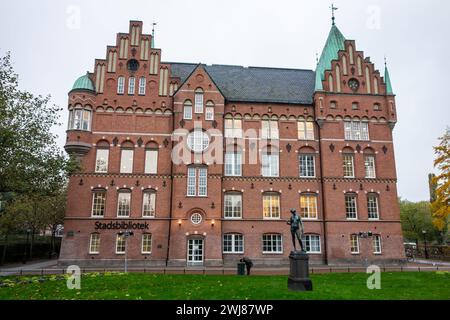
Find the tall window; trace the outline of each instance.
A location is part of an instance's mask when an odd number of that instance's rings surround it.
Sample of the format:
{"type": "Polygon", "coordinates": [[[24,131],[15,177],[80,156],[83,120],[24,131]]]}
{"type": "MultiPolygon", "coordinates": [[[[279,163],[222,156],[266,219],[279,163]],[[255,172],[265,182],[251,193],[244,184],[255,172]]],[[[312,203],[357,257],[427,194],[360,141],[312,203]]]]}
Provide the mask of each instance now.
{"type": "Polygon", "coordinates": [[[158,162],[158,150],[156,149],[147,149],[145,152],[145,174],[157,174],[158,162]]]}
{"type": "Polygon", "coordinates": [[[134,150],[129,148],[125,149],[122,149],[121,152],[121,160],[120,173],[126,173],[124,174],[133,173],[133,166],[134,150]]]}
{"type": "Polygon", "coordinates": [[[106,191],[104,190],[98,190],[93,192],[92,209],[92,217],[104,217],[105,212],[106,196],[106,191]]]}
{"type": "Polygon", "coordinates": [[[214,119],[214,103],[212,101],[208,101],[206,105],[205,114],[205,120],[208,121],[213,121],[214,119]]]}
{"type": "Polygon", "coordinates": [[[141,77],[139,80],[139,95],[145,95],[146,91],[146,79],[145,77],[141,77]]]}
{"type": "Polygon", "coordinates": [[[378,220],[379,218],[378,198],[377,195],[371,194],[370,193],[367,197],[368,214],[368,218],[371,220],[378,220]]]}
{"type": "Polygon", "coordinates": [[[379,235],[374,235],[373,238],[373,253],[376,254],[381,254],[382,252],[381,236],[379,235]]]}
{"type": "Polygon", "coordinates": [[[120,192],[118,193],[118,197],[117,216],[120,217],[129,217],[130,215],[131,193],[129,192],[120,192]]]}
{"type": "Polygon", "coordinates": [[[369,126],[368,122],[352,121],[346,121],[344,122],[345,134],[345,140],[364,141],[369,141],[369,126]]]}
{"type": "Polygon", "coordinates": [[[280,219],[280,196],[277,194],[267,194],[263,196],[263,215],[264,219],[280,219]]]}
{"type": "Polygon", "coordinates": [[[262,138],[265,139],[279,139],[278,121],[274,120],[263,120],[262,123],[262,138]]]}
{"type": "Polygon", "coordinates": [[[143,234],[142,237],[142,244],[141,253],[144,254],[151,254],[152,252],[152,235],[150,234],[143,234]]]}
{"type": "Polygon", "coordinates": [[[223,253],[236,254],[242,254],[244,251],[244,238],[242,234],[227,234],[223,235],[223,253]]]}
{"type": "Polygon", "coordinates": [[[225,137],[228,138],[241,138],[242,136],[242,121],[241,119],[231,118],[227,118],[229,119],[225,119],[225,137]]]}
{"type": "Polygon", "coordinates": [[[130,77],[129,79],[128,90],[128,94],[130,95],[134,95],[135,91],[135,79],[134,77],[130,77]]]}
{"type": "Polygon", "coordinates": [[[224,217],[227,219],[241,219],[242,217],[242,195],[240,194],[225,194],[224,199],[224,217]]]}
{"type": "Polygon", "coordinates": [[[353,178],[355,177],[354,166],[354,155],[352,154],[343,154],[343,164],[344,178],[353,178]]]}
{"type": "Polygon", "coordinates": [[[196,196],[203,197],[207,196],[207,168],[203,168],[189,167],[188,170],[187,192],[187,196],[195,197],[196,196]]]}
{"type": "Polygon", "coordinates": [[[118,235],[117,234],[116,241],[116,254],[125,254],[126,248],[126,239],[124,236],[118,235]]]}
{"type": "Polygon", "coordinates": [[[156,197],[156,193],[154,192],[145,192],[143,195],[143,208],[142,217],[147,218],[153,218],[155,217],[156,197]]]}
{"type": "Polygon", "coordinates": [[[301,154],[299,157],[299,165],[300,177],[305,178],[314,178],[315,176],[315,156],[313,155],[301,154]]]}
{"type": "Polygon", "coordinates": [[[266,254],[278,254],[283,253],[282,236],[279,234],[267,234],[263,235],[263,253],[266,254]]]}
{"type": "Polygon", "coordinates": [[[367,155],[366,157],[365,155],[365,172],[366,178],[373,179],[377,178],[376,177],[375,160],[375,156],[371,155],[367,155]]]}
{"type": "Polygon", "coordinates": [[[241,176],[242,174],[242,153],[237,151],[232,151],[234,152],[226,152],[225,155],[225,176],[241,176]]]}
{"type": "Polygon", "coordinates": [[[310,121],[299,121],[298,124],[298,139],[301,140],[314,140],[314,122],[310,121]]]}
{"type": "Polygon", "coordinates": [[[262,176],[267,177],[278,177],[279,175],[279,155],[278,153],[270,152],[266,152],[262,154],[262,176]]]}
{"type": "Polygon", "coordinates": [[[183,116],[185,120],[191,120],[192,118],[192,102],[190,100],[186,100],[188,101],[185,101],[184,106],[183,116]]]}
{"type": "Polygon", "coordinates": [[[108,171],[108,165],[109,153],[109,149],[97,149],[96,160],[95,172],[98,173],[107,173],[108,171]]]}
{"type": "Polygon", "coordinates": [[[91,118],[92,112],[88,107],[82,108],[82,106],[78,104],[75,108],[69,111],[69,123],[68,130],[72,130],[89,131],[91,130],[91,118]]]}
{"type": "Polygon", "coordinates": [[[305,244],[307,253],[321,253],[321,243],[320,236],[318,235],[313,235],[309,234],[311,235],[305,235],[305,244]]]}
{"type": "Polygon", "coordinates": [[[120,94],[124,94],[125,86],[125,77],[122,76],[118,78],[118,82],[117,93],[120,94]]]}
{"type": "Polygon", "coordinates": [[[317,202],[317,197],[314,195],[301,195],[300,198],[300,213],[303,218],[308,219],[317,219],[318,217],[317,202]]]}
{"type": "Polygon", "coordinates": [[[346,215],[347,219],[352,220],[356,220],[357,218],[357,199],[356,195],[352,194],[347,194],[345,197],[346,215]]]}
{"type": "Polygon", "coordinates": [[[196,90],[195,95],[195,113],[203,113],[204,105],[204,97],[203,90],[199,88],[199,89],[196,90]]]}
{"type": "Polygon", "coordinates": [[[350,240],[351,252],[353,254],[359,254],[359,239],[357,234],[353,234],[350,236],[350,240]]]}
{"type": "Polygon", "coordinates": [[[92,254],[99,254],[100,248],[100,234],[96,233],[92,233],[90,239],[89,253],[92,254]]]}

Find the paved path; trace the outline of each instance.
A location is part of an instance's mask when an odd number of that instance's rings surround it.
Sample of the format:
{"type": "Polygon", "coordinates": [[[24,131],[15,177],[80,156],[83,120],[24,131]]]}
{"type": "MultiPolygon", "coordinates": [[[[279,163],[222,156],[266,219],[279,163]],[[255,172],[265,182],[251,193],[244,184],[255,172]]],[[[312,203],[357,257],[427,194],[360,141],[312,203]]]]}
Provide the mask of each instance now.
{"type": "Polygon", "coordinates": [[[47,269],[53,267],[57,265],[57,260],[47,260],[38,262],[19,265],[17,265],[14,267],[4,268],[0,268],[0,276],[16,275],[20,273],[22,269],[22,271],[29,271],[41,269],[47,269]]]}
{"type": "Polygon", "coordinates": [[[436,261],[420,259],[416,259],[412,262],[419,264],[424,264],[436,266],[449,266],[450,268],[450,262],[436,261]]]}

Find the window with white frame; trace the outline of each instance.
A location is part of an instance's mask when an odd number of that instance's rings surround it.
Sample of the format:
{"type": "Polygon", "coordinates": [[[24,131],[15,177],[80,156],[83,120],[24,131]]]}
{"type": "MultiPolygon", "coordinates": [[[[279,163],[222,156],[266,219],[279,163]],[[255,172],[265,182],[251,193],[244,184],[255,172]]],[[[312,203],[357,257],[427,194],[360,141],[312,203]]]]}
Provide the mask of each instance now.
{"type": "Polygon", "coordinates": [[[240,254],[244,253],[244,236],[241,234],[224,234],[223,237],[223,253],[232,254],[240,254]]]}
{"type": "Polygon", "coordinates": [[[375,179],[376,177],[375,160],[375,156],[371,155],[367,155],[366,157],[365,155],[365,172],[366,178],[371,179],[375,179]]]}
{"type": "Polygon", "coordinates": [[[89,253],[92,254],[99,254],[100,250],[100,234],[96,233],[92,233],[90,239],[89,253]]]}
{"type": "Polygon", "coordinates": [[[143,197],[143,206],[142,217],[147,218],[153,218],[155,217],[156,199],[156,194],[157,193],[148,191],[149,192],[144,192],[143,197]]]}
{"type": "Polygon", "coordinates": [[[263,120],[262,123],[262,139],[279,139],[278,121],[274,120],[263,120]]]}
{"type": "Polygon", "coordinates": [[[203,197],[207,196],[207,168],[197,167],[189,167],[188,170],[187,192],[187,196],[194,197],[196,196],[203,197]]]}
{"type": "Polygon", "coordinates": [[[278,153],[270,152],[266,152],[262,154],[262,176],[265,177],[278,177],[279,175],[279,155],[278,153]]]}
{"type": "Polygon", "coordinates": [[[381,236],[379,235],[374,235],[373,238],[373,253],[376,254],[380,254],[382,253],[382,249],[381,236]]]}
{"type": "Polygon", "coordinates": [[[96,160],[95,172],[98,173],[107,173],[108,171],[109,150],[110,149],[97,149],[96,160]]]}
{"type": "Polygon", "coordinates": [[[158,162],[158,150],[156,149],[147,149],[145,152],[145,174],[157,174],[158,162]]]}
{"type": "Polygon", "coordinates": [[[352,154],[346,153],[348,154],[343,154],[343,164],[344,178],[353,178],[355,177],[354,166],[354,155],[352,154]]]}
{"type": "Polygon", "coordinates": [[[77,105],[75,108],[69,111],[69,121],[68,130],[90,131],[91,129],[91,123],[92,111],[87,107],[83,108],[81,105],[77,105]]]}
{"type": "Polygon", "coordinates": [[[195,111],[193,111],[197,114],[203,113],[204,105],[204,94],[202,89],[197,89],[195,93],[195,111]]]}
{"type": "Polygon", "coordinates": [[[314,178],[315,176],[315,157],[314,155],[306,154],[300,154],[299,157],[299,165],[300,177],[305,178],[314,178]]]}
{"type": "Polygon", "coordinates": [[[117,215],[117,217],[128,217],[130,216],[131,192],[119,192],[118,195],[117,215]]]}
{"type": "Polygon", "coordinates": [[[192,106],[192,102],[190,100],[186,100],[184,104],[183,117],[185,120],[191,120],[193,116],[192,113],[193,109],[192,106]]]}
{"type": "Polygon", "coordinates": [[[190,150],[197,153],[203,152],[209,147],[210,139],[210,138],[207,133],[201,130],[201,129],[197,129],[188,134],[187,139],[187,143],[190,150]]]}
{"type": "Polygon", "coordinates": [[[125,86],[125,77],[122,76],[118,78],[118,81],[117,94],[124,94],[125,86]]]}
{"type": "Polygon", "coordinates": [[[242,119],[231,118],[227,118],[226,120],[225,118],[225,138],[242,138],[242,119]]]}
{"type": "Polygon", "coordinates": [[[346,218],[350,220],[355,220],[358,218],[357,213],[357,196],[353,194],[348,194],[346,195],[345,196],[346,218]]]}
{"type": "Polygon", "coordinates": [[[224,218],[227,219],[241,219],[242,217],[242,194],[232,193],[228,194],[224,194],[224,218]]]}
{"type": "Polygon", "coordinates": [[[263,218],[266,219],[280,219],[280,195],[278,194],[266,194],[264,195],[263,196],[263,218]]]}
{"type": "Polygon", "coordinates": [[[318,235],[309,234],[305,235],[305,245],[307,253],[321,253],[321,243],[320,236],[318,235]]]}
{"type": "Polygon", "coordinates": [[[93,192],[92,209],[92,217],[104,217],[105,212],[106,196],[106,191],[104,190],[97,190],[93,192]]]}
{"type": "Polygon", "coordinates": [[[139,80],[139,95],[145,95],[146,91],[146,79],[145,77],[141,77],[139,80]]]}
{"type": "Polygon", "coordinates": [[[318,217],[317,202],[317,197],[316,195],[308,194],[304,194],[300,196],[300,212],[301,216],[305,219],[317,219],[318,217]]]}
{"type": "Polygon", "coordinates": [[[121,160],[120,173],[126,173],[124,174],[133,173],[133,166],[134,150],[132,149],[122,149],[121,152],[121,160]]]}
{"type": "Polygon", "coordinates": [[[368,214],[368,218],[371,220],[378,220],[379,218],[378,198],[378,196],[374,194],[369,194],[367,197],[368,214]]]}
{"type": "Polygon", "coordinates": [[[116,238],[116,254],[125,254],[126,248],[126,237],[122,235],[117,235],[116,238]]]}
{"type": "Polygon", "coordinates": [[[129,79],[128,88],[128,94],[130,95],[134,95],[135,91],[135,79],[134,77],[130,77],[129,79]]]}
{"type": "Polygon", "coordinates": [[[298,121],[298,139],[301,140],[314,140],[314,122],[310,121],[304,121],[298,121]]]}
{"type": "Polygon", "coordinates": [[[345,134],[345,140],[362,141],[369,141],[369,123],[367,122],[355,121],[346,121],[344,122],[345,134]]]}
{"type": "Polygon", "coordinates": [[[141,253],[144,254],[151,254],[152,252],[152,235],[150,234],[143,234],[142,237],[142,242],[141,253]]]}
{"type": "Polygon", "coordinates": [[[263,254],[279,254],[283,253],[282,236],[283,235],[277,234],[264,234],[263,237],[263,254]]]}
{"type": "Polygon", "coordinates": [[[240,152],[235,151],[231,152],[226,152],[225,155],[225,176],[241,176],[242,174],[242,153],[240,152]]]}
{"type": "Polygon", "coordinates": [[[208,101],[206,105],[205,112],[205,120],[208,121],[213,121],[214,119],[214,110],[215,112],[214,103],[212,101],[208,101]]]}
{"type": "Polygon", "coordinates": [[[352,234],[350,237],[350,241],[351,253],[354,254],[359,254],[359,238],[357,234],[352,234]]]}

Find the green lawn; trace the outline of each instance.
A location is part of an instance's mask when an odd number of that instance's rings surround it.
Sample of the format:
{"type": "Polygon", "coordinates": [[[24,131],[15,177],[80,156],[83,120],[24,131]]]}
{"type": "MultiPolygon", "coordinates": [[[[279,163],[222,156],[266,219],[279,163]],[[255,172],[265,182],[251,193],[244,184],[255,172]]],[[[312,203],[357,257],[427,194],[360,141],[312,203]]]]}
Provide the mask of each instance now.
{"type": "Polygon", "coordinates": [[[332,299],[343,300],[347,299],[368,300],[404,300],[417,299],[450,300],[450,272],[425,272],[419,273],[406,272],[402,273],[383,273],[381,277],[382,290],[370,290],[366,288],[367,274],[317,274],[311,276],[315,291],[304,293],[290,292],[287,288],[287,277],[281,276],[261,276],[241,277],[235,276],[187,275],[113,274],[95,274],[83,276],[81,280],[81,290],[68,290],[66,286],[66,280],[61,277],[19,277],[0,278],[0,283],[4,283],[0,290],[0,300],[33,299],[47,299],[51,300],[72,299],[88,300],[92,299],[109,300],[125,299],[140,300],[188,300],[192,299],[229,300],[244,299],[255,300],[277,300],[308,299],[327,300],[332,299]],[[21,279],[22,283],[17,283],[13,281],[21,279]]]}

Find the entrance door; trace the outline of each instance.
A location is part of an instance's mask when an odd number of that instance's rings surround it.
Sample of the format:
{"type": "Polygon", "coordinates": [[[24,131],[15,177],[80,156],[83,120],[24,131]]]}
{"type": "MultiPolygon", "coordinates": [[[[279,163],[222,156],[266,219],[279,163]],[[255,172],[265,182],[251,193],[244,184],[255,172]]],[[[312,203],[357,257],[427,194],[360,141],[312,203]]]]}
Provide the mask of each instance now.
{"type": "Polygon", "coordinates": [[[188,258],[188,266],[203,266],[204,260],[204,240],[202,239],[189,239],[188,242],[188,258]]]}

